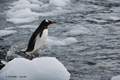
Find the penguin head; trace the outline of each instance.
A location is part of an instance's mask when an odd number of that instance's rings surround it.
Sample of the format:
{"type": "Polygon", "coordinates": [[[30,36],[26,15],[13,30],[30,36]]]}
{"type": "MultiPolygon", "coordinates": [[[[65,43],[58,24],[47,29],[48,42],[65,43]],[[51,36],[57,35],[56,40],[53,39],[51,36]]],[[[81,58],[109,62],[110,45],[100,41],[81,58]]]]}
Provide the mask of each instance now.
{"type": "Polygon", "coordinates": [[[50,25],[49,24],[57,23],[46,19],[42,21],[44,22],[43,23],[50,25]]]}

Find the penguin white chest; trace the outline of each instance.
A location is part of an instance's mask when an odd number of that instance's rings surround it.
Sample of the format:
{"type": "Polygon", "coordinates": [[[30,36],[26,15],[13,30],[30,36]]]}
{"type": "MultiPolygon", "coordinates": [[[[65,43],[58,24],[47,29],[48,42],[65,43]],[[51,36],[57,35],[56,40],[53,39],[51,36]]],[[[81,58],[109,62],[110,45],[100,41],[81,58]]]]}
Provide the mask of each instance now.
{"type": "Polygon", "coordinates": [[[34,50],[32,51],[36,52],[39,51],[40,48],[45,44],[48,34],[48,29],[44,29],[40,38],[40,35],[41,33],[38,34],[36,38],[34,50]]]}

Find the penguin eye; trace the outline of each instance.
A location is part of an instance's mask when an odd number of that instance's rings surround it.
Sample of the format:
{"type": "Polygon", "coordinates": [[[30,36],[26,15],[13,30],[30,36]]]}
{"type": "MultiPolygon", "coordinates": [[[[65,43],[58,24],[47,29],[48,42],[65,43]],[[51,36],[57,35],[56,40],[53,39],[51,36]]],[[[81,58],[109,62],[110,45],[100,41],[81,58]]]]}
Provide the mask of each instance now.
{"type": "Polygon", "coordinates": [[[46,18],[45,22],[49,23],[49,22],[46,18]]]}

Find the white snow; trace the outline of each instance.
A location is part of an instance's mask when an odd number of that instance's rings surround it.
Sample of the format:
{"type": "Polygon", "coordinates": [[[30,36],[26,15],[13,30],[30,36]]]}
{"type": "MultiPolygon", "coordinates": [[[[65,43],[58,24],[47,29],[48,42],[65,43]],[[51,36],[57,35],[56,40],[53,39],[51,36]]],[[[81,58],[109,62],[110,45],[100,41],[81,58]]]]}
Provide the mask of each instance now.
{"type": "Polygon", "coordinates": [[[12,34],[18,32],[14,30],[0,30],[0,36],[4,36],[12,34]]]}
{"type": "Polygon", "coordinates": [[[68,37],[65,39],[59,39],[56,37],[50,37],[50,36],[47,38],[46,45],[70,45],[70,44],[78,42],[76,38],[72,37],[68,37]]]}
{"type": "Polygon", "coordinates": [[[69,80],[70,78],[70,74],[61,62],[60,62],[54,57],[42,57],[40,58],[36,58],[32,60],[30,60],[22,58],[16,58],[6,64],[6,65],[0,72],[0,79],[3,80],[69,80]]]}
{"type": "Polygon", "coordinates": [[[118,76],[111,77],[113,78],[110,80],[120,80],[120,75],[118,76]]]}

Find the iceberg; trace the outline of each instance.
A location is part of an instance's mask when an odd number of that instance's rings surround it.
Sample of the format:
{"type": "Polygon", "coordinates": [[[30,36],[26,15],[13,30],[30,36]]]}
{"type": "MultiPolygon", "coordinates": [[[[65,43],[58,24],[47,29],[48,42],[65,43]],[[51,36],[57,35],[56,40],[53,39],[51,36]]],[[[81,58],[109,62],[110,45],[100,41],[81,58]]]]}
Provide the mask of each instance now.
{"type": "Polygon", "coordinates": [[[23,58],[16,58],[11,61],[8,62],[5,67],[3,67],[0,71],[0,79],[3,80],[69,80],[70,78],[70,74],[61,62],[60,62],[54,57],[42,57],[40,58],[36,58],[32,60],[30,60],[23,58]]]}
{"type": "Polygon", "coordinates": [[[120,80],[120,75],[118,76],[111,77],[113,78],[110,80],[120,80]]]}

